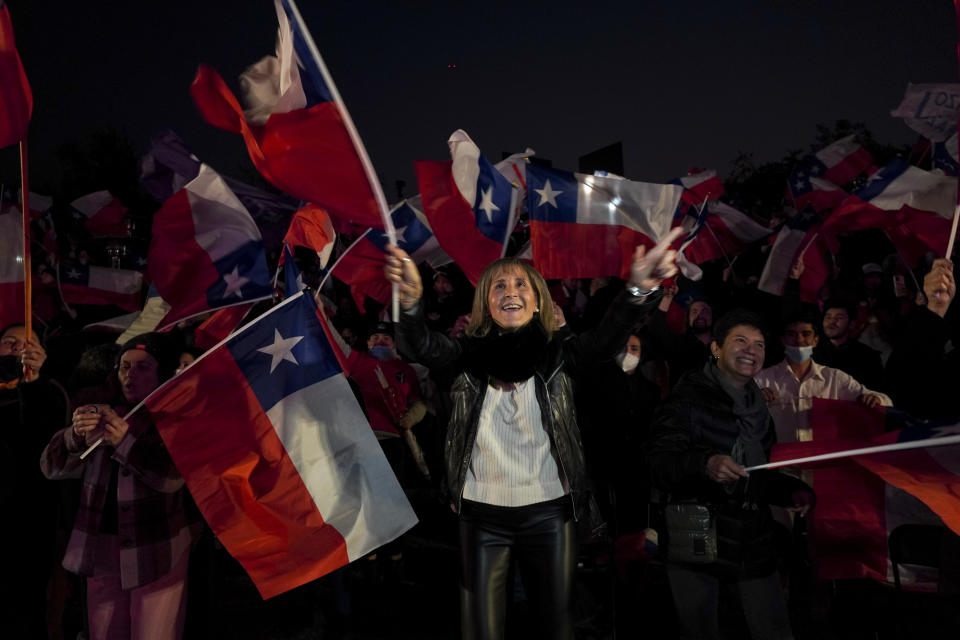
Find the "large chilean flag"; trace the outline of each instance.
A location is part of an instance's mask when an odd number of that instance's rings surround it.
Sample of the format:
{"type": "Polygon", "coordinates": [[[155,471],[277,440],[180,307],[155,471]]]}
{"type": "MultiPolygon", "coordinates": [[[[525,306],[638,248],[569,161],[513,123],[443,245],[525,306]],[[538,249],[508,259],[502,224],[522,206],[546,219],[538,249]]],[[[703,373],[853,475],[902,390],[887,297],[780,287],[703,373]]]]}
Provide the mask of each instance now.
{"type": "Polygon", "coordinates": [[[256,224],[241,202],[218,174],[206,165],[201,165],[198,175],[170,198],[154,216],[149,258],[149,268],[158,292],[172,308],[160,324],[160,330],[180,320],[225,307],[243,304],[272,296],[273,290],[270,275],[267,269],[262,239],[256,224]]]}
{"type": "Polygon", "coordinates": [[[350,388],[310,296],[296,294],[229,337],[149,396],[144,402],[202,514],[222,544],[243,566],[265,599],[320,577],[392,540],[416,524],[416,518],[350,388]]]}

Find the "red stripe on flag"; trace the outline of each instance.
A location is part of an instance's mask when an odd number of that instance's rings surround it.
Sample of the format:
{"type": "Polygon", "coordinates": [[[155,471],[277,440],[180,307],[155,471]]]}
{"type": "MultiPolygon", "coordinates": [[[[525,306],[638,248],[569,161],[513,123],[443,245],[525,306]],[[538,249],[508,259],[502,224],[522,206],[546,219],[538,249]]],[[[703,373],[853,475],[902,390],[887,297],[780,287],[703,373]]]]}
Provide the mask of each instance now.
{"type": "Polygon", "coordinates": [[[15,44],[13,28],[8,9],[5,5],[0,8],[0,147],[11,145],[25,139],[33,105],[32,93],[15,44]]]}
{"type": "Polygon", "coordinates": [[[309,108],[272,114],[264,126],[249,126],[237,100],[216,71],[201,64],[191,86],[191,94],[202,115],[211,125],[243,136],[251,159],[259,172],[278,188],[298,198],[324,207],[332,214],[359,225],[380,228],[384,227],[381,215],[362,165],[336,104],[332,102],[324,102],[309,108]]]}
{"type": "Polygon", "coordinates": [[[641,244],[651,249],[655,244],[648,236],[621,226],[548,222],[532,220],[530,224],[533,264],[546,279],[617,276],[627,280],[635,248],[641,244]]]}
{"type": "Polygon", "coordinates": [[[266,599],[324,575],[349,562],[345,541],[335,528],[326,524],[276,432],[227,349],[219,349],[207,355],[178,378],[176,383],[147,401],[149,411],[204,518],[233,557],[242,565],[266,599]]]}
{"type": "Polygon", "coordinates": [[[478,229],[472,203],[467,203],[456,185],[451,172],[452,161],[422,161],[414,163],[425,214],[439,244],[461,269],[472,284],[476,284],[484,268],[491,262],[501,257],[503,245],[487,237],[478,229]]]}

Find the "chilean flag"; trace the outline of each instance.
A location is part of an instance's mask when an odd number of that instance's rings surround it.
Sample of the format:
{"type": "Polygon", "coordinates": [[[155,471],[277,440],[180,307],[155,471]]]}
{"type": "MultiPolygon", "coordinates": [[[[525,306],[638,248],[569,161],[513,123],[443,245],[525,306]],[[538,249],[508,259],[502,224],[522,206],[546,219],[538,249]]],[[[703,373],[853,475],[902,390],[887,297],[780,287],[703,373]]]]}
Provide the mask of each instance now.
{"type": "Polygon", "coordinates": [[[273,290],[259,230],[250,215],[219,175],[206,165],[202,165],[198,175],[164,204],[154,215],[151,244],[148,259],[150,272],[161,296],[172,308],[161,323],[160,330],[180,320],[223,307],[244,304],[272,296],[273,290]]]}
{"type": "Polygon", "coordinates": [[[24,268],[22,256],[23,232],[21,213],[13,207],[8,207],[5,213],[0,214],[0,328],[15,323],[23,323],[25,318],[24,268]]]}
{"type": "Polygon", "coordinates": [[[811,266],[817,256],[816,251],[806,252],[820,228],[821,219],[813,210],[807,209],[789,218],[779,231],[758,283],[758,289],[777,296],[782,295],[790,271],[797,257],[802,254],[804,257],[805,267],[811,266]]]}
{"type": "Polygon", "coordinates": [[[685,258],[696,265],[726,256],[728,258],[738,255],[751,244],[771,235],[771,230],[753,220],[745,214],[722,202],[710,202],[707,207],[702,225],[693,238],[683,249],[685,258]]]}
{"type": "MultiPolygon", "coordinates": [[[[391,296],[391,287],[384,275],[383,271],[386,261],[387,236],[383,231],[370,229],[345,252],[333,268],[333,275],[343,282],[350,285],[352,295],[359,309],[363,308],[364,298],[368,296],[382,304],[387,304],[391,296]]],[[[419,208],[421,198],[415,197],[401,202],[392,209],[390,214],[396,231],[397,245],[409,254],[416,264],[427,263],[434,269],[448,263],[452,260],[440,247],[423,213],[419,208]]]]}
{"type": "Polygon", "coordinates": [[[248,69],[241,77],[248,108],[244,110],[215,70],[201,64],[191,87],[192,96],[203,117],[213,126],[243,135],[250,157],[259,172],[278,188],[304,201],[314,203],[336,216],[364,227],[382,227],[382,222],[377,203],[358,151],[348,131],[342,105],[303,21],[292,0],[276,0],[279,30],[277,55],[265,58],[248,69]]]}
{"type": "Polygon", "coordinates": [[[641,244],[652,246],[669,231],[683,192],[683,186],[645,183],[616,178],[594,176],[530,165],[527,169],[527,206],[530,217],[533,263],[545,278],[568,278],[614,276],[628,278],[635,248],[641,244]]]}
{"type": "Polygon", "coordinates": [[[247,571],[263,598],[272,597],[310,581],[367,554],[411,528],[417,520],[347,382],[311,297],[302,293],[288,299],[229,337],[143,401],[203,516],[220,541],[247,571]]]}
{"type": "Polygon", "coordinates": [[[125,236],[129,235],[127,225],[123,222],[129,209],[108,191],[102,190],[82,197],[75,200],[70,204],[72,217],[86,227],[94,237],[106,237],[125,236]]]}
{"type": "MultiPolygon", "coordinates": [[[[888,560],[887,538],[898,525],[914,523],[944,525],[960,535],[960,468],[957,464],[959,445],[949,445],[857,456],[851,458],[813,463],[813,487],[819,497],[813,515],[818,573],[824,579],[871,578],[892,583],[892,573],[888,560]]],[[[918,421],[892,408],[869,409],[855,402],[814,398],[810,419],[814,435],[814,441],[774,445],[770,462],[775,462],[871,446],[927,439],[960,434],[960,425],[955,421],[918,421]]],[[[914,582],[921,576],[908,574],[906,579],[914,582]]]]}
{"type": "Polygon", "coordinates": [[[16,47],[11,19],[6,4],[0,1],[0,147],[5,147],[21,141],[25,139],[33,105],[32,93],[16,47]]]}
{"type": "Polygon", "coordinates": [[[676,179],[672,182],[685,187],[682,199],[686,204],[699,207],[708,199],[712,201],[717,199],[725,193],[723,182],[719,179],[715,170],[707,170],[691,169],[688,175],[676,179]]]}
{"type": "Polygon", "coordinates": [[[945,249],[957,195],[956,178],[922,170],[899,159],[894,160],[872,176],[865,186],[838,206],[824,224],[823,231],[831,234],[873,228],[882,228],[896,247],[910,263],[915,263],[928,249],[941,254],[945,249]]]}
{"type": "MultiPolygon", "coordinates": [[[[140,182],[158,201],[164,202],[196,177],[199,173],[202,163],[187,147],[183,140],[172,130],[164,130],[151,139],[151,147],[141,160],[140,182]]],[[[256,222],[268,251],[280,247],[291,215],[298,207],[298,202],[287,196],[267,192],[228,176],[222,175],[223,180],[256,222]]]]}
{"type": "Polygon", "coordinates": [[[488,263],[503,257],[510,232],[511,215],[518,201],[518,190],[481,153],[478,147],[463,130],[457,130],[447,139],[452,160],[443,162],[422,161],[415,164],[424,212],[440,246],[461,269],[474,285],[488,263]]]}
{"type": "Polygon", "coordinates": [[[58,283],[64,302],[68,304],[99,305],[114,305],[131,312],[140,311],[143,275],[138,271],[72,264],[59,264],[58,269],[58,283]]]}

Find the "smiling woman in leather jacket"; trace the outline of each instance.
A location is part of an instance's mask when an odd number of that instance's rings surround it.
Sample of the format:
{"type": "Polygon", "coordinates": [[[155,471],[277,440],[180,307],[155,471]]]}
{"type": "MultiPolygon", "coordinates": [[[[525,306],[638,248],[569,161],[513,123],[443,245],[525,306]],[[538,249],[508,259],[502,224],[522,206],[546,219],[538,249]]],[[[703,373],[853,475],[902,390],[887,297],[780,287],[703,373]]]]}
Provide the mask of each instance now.
{"type": "Polygon", "coordinates": [[[659,282],[675,273],[675,253],[666,249],[678,234],[672,233],[648,253],[636,250],[626,293],[620,294],[598,329],[578,336],[557,334],[552,302],[545,281],[530,265],[509,257],[489,264],[478,281],[466,337],[455,340],[427,328],[420,303],[423,289],[417,268],[404,251],[390,246],[385,273],[399,288],[402,312],[398,329],[398,346],[406,356],[435,370],[450,367],[459,372],[451,385],[452,407],[445,442],[446,487],[460,519],[461,596],[461,625],[464,638],[501,638],[503,634],[508,567],[514,554],[542,638],[573,638],[569,607],[576,554],[575,521],[582,533],[599,525],[599,515],[588,491],[581,440],[575,416],[571,378],[583,365],[614,356],[636,321],[657,304],[659,282]]]}

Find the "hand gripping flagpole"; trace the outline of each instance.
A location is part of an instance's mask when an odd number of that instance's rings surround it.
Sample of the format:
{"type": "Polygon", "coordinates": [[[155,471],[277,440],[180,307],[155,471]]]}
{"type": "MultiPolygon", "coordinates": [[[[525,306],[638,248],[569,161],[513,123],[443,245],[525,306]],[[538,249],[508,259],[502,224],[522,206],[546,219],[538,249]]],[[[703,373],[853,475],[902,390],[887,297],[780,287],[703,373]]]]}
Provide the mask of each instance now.
{"type": "MultiPolygon", "coordinates": [[[[296,5],[295,0],[283,0],[289,7],[298,23],[304,26],[302,33],[304,40],[320,71],[331,95],[339,110],[347,131],[363,167],[369,185],[377,203],[388,239],[390,244],[396,245],[396,233],[390,217],[389,210],[381,185],[366,150],[349,113],[315,44],[296,5]]],[[[392,287],[392,302],[391,309],[393,322],[399,322],[399,285],[395,282],[392,287]]]]}

